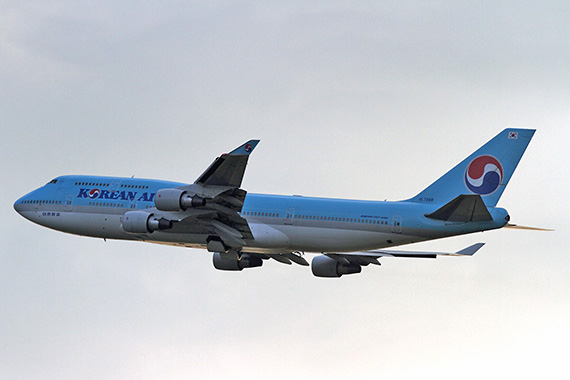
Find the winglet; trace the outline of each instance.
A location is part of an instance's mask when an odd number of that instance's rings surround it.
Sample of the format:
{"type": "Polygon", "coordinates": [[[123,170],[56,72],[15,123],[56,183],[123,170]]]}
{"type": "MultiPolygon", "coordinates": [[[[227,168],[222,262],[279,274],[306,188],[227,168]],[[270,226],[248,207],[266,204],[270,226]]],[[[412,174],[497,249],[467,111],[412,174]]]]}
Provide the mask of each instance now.
{"type": "Polygon", "coordinates": [[[475,254],[481,247],[485,245],[485,243],[477,243],[468,247],[456,252],[451,255],[464,256],[471,256],[475,254]]]}
{"type": "Polygon", "coordinates": [[[195,184],[210,186],[226,186],[240,188],[249,156],[260,140],[250,140],[227,154],[224,154],[217,158],[195,182],[195,184]]]}
{"type": "Polygon", "coordinates": [[[261,140],[249,140],[249,141],[245,143],[239,147],[233,150],[232,152],[228,153],[228,155],[248,155],[252,153],[252,152],[260,141],[261,140]]]}

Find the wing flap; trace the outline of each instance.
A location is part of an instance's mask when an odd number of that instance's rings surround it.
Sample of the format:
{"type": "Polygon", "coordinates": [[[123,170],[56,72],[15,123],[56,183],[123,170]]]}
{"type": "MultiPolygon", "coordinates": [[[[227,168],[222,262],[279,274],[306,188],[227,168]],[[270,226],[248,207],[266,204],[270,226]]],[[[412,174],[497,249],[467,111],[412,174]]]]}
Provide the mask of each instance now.
{"type": "Polygon", "coordinates": [[[297,252],[272,253],[254,253],[243,251],[242,254],[247,254],[259,257],[263,259],[273,259],[281,263],[288,265],[295,263],[302,266],[309,266],[309,263],[297,252]]]}
{"type": "Polygon", "coordinates": [[[324,254],[327,256],[339,262],[347,265],[352,263],[357,264],[362,266],[366,266],[370,264],[379,265],[381,264],[378,261],[378,256],[374,255],[370,255],[365,252],[358,252],[354,253],[330,254],[324,254]]]}
{"type": "Polygon", "coordinates": [[[304,266],[309,266],[309,264],[300,254],[291,252],[289,253],[287,253],[281,254],[285,257],[299,265],[304,266]]]}

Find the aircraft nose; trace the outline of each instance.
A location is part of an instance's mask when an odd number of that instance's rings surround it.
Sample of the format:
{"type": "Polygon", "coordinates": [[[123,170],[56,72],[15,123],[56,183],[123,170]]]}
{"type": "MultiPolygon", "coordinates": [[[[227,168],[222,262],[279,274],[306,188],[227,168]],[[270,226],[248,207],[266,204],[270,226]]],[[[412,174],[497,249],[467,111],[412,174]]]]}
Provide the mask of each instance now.
{"type": "Polygon", "coordinates": [[[42,203],[41,199],[46,199],[45,191],[43,188],[39,188],[34,190],[29,193],[24,195],[15,201],[13,205],[15,211],[19,213],[23,217],[35,223],[42,224],[40,219],[42,218],[38,219],[42,213],[38,213],[38,208],[42,203]]]}
{"type": "Polygon", "coordinates": [[[17,213],[21,214],[23,210],[23,205],[24,197],[22,197],[17,200],[16,201],[13,205],[14,208],[17,213]]]}
{"type": "Polygon", "coordinates": [[[32,211],[32,206],[30,203],[33,195],[35,191],[30,193],[29,193],[21,197],[14,202],[13,206],[14,210],[24,217],[29,219],[27,215],[29,214],[29,211],[32,211]]]}

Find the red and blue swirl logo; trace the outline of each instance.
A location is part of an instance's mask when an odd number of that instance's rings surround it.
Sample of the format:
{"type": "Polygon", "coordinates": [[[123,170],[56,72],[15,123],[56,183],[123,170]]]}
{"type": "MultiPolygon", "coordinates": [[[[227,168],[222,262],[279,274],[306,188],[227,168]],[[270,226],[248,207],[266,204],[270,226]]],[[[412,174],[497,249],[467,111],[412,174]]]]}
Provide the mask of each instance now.
{"type": "Polygon", "coordinates": [[[503,169],[501,163],[494,157],[487,155],[483,155],[474,159],[467,167],[464,177],[467,188],[473,193],[481,195],[487,195],[492,193],[497,190],[503,178],[503,169]]]}
{"type": "Polygon", "coordinates": [[[93,189],[88,193],[88,197],[92,199],[98,198],[100,194],[100,190],[98,189],[93,189]]]}

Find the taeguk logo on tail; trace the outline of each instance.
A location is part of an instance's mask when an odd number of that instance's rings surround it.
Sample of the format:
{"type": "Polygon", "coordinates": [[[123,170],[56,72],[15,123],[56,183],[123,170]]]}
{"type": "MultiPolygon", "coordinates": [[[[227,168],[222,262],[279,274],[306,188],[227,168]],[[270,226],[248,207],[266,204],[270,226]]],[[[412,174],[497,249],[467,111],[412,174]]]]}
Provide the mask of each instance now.
{"type": "Polygon", "coordinates": [[[487,155],[483,155],[476,158],[467,166],[464,177],[467,188],[473,193],[481,195],[488,195],[497,190],[502,181],[503,175],[503,169],[501,163],[494,157],[487,155]]]}

